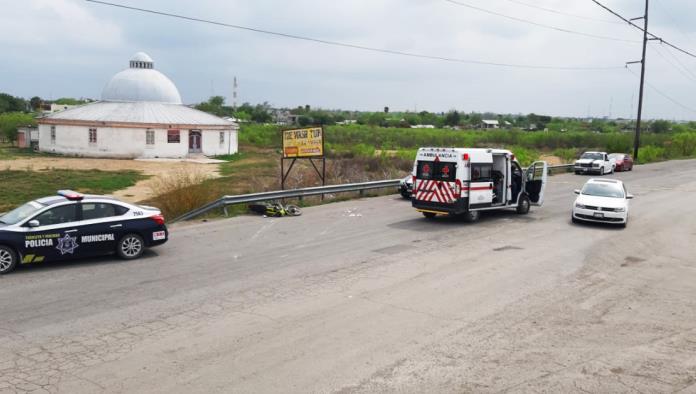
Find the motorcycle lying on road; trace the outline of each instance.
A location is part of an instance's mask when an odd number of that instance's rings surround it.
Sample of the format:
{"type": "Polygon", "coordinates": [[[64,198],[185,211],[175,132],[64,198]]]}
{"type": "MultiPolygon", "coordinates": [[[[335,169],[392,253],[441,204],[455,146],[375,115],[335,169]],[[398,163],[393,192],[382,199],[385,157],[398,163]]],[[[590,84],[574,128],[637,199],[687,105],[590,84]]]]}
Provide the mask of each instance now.
{"type": "Polygon", "coordinates": [[[260,202],[258,203],[254,203],[248,204],[248,208],[250,211],[270,217],[295,216],[301,215],[301,211],[299,207],[295,205],[284,205],[279,202],[260,202]]]}

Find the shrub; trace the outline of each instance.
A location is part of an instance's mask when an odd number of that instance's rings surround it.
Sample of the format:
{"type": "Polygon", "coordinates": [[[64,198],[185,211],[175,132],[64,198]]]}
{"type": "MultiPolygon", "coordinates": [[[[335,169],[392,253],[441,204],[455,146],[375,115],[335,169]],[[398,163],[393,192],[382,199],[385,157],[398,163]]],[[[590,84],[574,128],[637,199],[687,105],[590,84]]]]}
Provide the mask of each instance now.
{"type": "Polygon", "coordinates": [[[639,161],[642,163],[647,163],[659,161],[666,159],[666,149],[662,147],[658,147],[650,145],[640,147],[639,152],[639,161]]]}
{"type": "Polygon", "coordinates": [[[213,189],[206,187],[203,183],[210,178],[206,173],[195,167],[191,166],[184,166],[173,170],[165,176],[153,180],[150,186],[154,196],[152,203],[159,207],[167,217],[174,218],[192,210],[198,208],[207,203],[213,201],[219,197],[213,189]]]}

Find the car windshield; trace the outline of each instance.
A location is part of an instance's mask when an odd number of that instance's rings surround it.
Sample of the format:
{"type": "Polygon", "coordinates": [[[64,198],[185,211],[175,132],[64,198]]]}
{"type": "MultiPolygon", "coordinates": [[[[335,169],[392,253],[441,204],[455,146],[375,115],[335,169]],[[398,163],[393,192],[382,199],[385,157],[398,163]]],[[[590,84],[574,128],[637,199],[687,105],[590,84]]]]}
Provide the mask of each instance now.
{"type": "Polygon", "coordinates": [[[624,193],[623,189],[620,185],[616,183],[600,182],[591,182],[586,184],[583,188],[581,193],[585,195],[602,197],[619,198],[624,198],[624,193]]]}
{"type": "Polygon", "coordinates": [[[588,159],[599,160],[603,159],[603,155],[601,153],[593,152],[585,152],[581,157],[581,159],[588,159]]]}
{"type": "Polygon", "coordinates": [[[45,206],[35,201],[31,201],[11,211],[0,217],[0,223],[12,225],[17,223],[31,216],[39,210],[45,206]]]}

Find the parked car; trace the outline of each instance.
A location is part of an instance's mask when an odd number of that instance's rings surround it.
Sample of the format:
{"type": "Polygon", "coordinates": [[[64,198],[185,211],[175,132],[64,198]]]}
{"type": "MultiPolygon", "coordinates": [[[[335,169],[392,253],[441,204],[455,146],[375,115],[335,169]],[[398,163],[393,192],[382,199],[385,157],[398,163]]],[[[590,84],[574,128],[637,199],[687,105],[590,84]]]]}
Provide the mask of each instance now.
{"type": "Polygon", "coordinates": [[[122,259],[134,259],[140,257],[146,248],[165,243],[169,236],[161,212],[156,208],[126,203],[108,196],[84,195],[71,191],[59,191],[58,195],[41,198],[28,202],[0,217],[0,275],[8,273],[15,269],[18,264],[39,263],[116,253],[122,259]]]}
{"type": "Polygon", "coordinates": [[[615,160],[609,157],[609,155],[605,152],[595,152],[592,151],[583,153],[581,157],[574,163],[574,170],[575,174],[587,173],[588,174],[593,173],[601,175],[614,172],[615,165],[615,160]]]}
{"type": "Polygon", "coordinates": [[[403,198],[408,199],[412,198],[413,180],[413,176],[409,174],[409,175],[400,180],[399,191],[403,198]]]}
{"type": "Polygon", "coordinates": [[[613,179],[596,179],[594,178],[587,181],[581,190],[574,190],[578,196],[575,201],[572,210],[572,220],[575,224],[580,221],[618,224],[623,227],[627,226],[629,209],[629,200],[633,198],[632,194],[627,193],[625,186],[622,181],[613,179]]]}
{"type": "Polygon", "coordinates": [[[615,171],[632,171],[634,163],[632,158],[630,155],[621,153],[613,153],[609,155],[609,158],[615,160],[615,171]]]}

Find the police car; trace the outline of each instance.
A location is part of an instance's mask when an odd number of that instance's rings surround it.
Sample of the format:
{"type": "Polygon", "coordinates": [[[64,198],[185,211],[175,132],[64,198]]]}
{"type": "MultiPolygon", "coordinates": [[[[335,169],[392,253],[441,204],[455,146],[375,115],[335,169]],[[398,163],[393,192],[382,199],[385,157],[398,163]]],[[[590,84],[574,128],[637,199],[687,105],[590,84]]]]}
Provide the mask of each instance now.
{"type": "Polygon", "coordinates": [[[64,260],[115,253],[123,259],[134,259],[140,257],[146,248],[162,244],[168,240],[168,232],[163,215],[157,208],[126,203],[107,196],[85,195],[69,190],[62,190],[55,196],[46,197],[31,201],[5,214],[0,217],[0,274],[11,272],[19,264],[64,260]]]}

